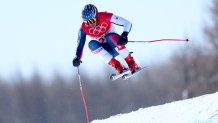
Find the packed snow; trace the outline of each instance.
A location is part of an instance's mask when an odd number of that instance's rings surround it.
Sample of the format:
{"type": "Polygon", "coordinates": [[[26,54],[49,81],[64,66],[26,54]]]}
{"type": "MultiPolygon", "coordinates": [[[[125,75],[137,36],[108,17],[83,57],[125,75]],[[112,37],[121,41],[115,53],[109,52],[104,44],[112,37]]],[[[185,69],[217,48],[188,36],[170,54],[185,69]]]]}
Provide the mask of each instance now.
{"type": "Polygon", "coordinates": [[[217,93],[204,95],[190,99],[173,102],[158,106],[155,106],[147,108],[142,108],[137,111],[134,111],[130,113],[126,114],[121,114],[114,116],[111,117],[107,119],[99,120],[95,120],[90,123],[218,123],[218,91],[217,93]]]}

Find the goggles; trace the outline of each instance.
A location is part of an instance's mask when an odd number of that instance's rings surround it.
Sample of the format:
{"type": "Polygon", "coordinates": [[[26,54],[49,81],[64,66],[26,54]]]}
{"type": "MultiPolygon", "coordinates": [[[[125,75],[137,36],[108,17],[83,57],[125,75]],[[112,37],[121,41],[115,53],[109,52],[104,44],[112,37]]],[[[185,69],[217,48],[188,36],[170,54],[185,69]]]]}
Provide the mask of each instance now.
{"type": "Polygon", "coordinates": [[[97,22],[97,19],[96,18],[92,18],[92,19],[84,21],[84,23],[88,25],[93,24],[97,22]]]}

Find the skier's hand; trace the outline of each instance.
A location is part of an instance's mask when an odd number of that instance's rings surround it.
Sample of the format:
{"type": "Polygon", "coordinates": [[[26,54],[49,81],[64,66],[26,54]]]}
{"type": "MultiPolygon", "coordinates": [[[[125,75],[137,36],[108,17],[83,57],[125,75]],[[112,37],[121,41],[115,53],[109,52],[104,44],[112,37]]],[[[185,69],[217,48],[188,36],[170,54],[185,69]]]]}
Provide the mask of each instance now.
{"type": "Polygon", "coordinates": [[[81,63],[83,62],[79,59],[81,58],[75,57],[72,62],[74,67],[78,67],[80,64],[81,63]]]}
{"type": "Polygon", "coordinates": [[[128,37],[127,36],[128,32],[123,32],[121,35],[121,36],[118,40],[117,44],[122,46],[127,44],[128,42],[128,37]]]}

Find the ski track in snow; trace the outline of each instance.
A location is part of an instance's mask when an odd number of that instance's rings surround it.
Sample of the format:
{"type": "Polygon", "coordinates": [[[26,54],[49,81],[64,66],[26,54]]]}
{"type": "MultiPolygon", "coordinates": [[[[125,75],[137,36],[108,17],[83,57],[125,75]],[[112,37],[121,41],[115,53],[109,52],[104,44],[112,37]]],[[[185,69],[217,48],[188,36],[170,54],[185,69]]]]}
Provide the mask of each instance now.
{"type": "Polygon", "coordinates": [[[99,120],[95,120],[90,123],[218,123],[218,91],[217,93],[205,95],[190,99],[173,102],[158,106],[149,107],[144,109],[142,108],[137,111],[125,114],[119,114],[115,116],[111,116],[110,118],[99,120]]]}

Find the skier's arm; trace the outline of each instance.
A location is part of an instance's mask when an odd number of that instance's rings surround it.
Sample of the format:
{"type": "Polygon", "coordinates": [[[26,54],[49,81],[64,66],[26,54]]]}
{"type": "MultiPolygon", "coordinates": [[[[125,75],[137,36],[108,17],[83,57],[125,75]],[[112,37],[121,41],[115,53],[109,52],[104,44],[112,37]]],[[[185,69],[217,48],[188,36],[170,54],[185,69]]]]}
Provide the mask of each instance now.
{"type": "Polygon", "coordinates": [[[122,26],[123,26],[123,32],[127,32],[126,33],[127,36],[130,31],[132,26],[131,22],[130,22],[127,20],[123,18],[113,14],[111,18],[111,22],[117,25],[122,26]]]}
{"type": "Polygon", "coordinates": [[[77,43],[76,55],[74,59],[73,60],[73,66],[77,67],[78,66],[80,65],[81,61],[82,54],[86,39],[86,34],[81,28],[79,31],[77,43]]]}
{"type": "Polygon", "coordinates": [[[119,39],[117,43],[119,45],[126,45],[128,42],[128,35],[130,31],[132,26],[131,22],[130,22],[127,20],[123,18],[113,14],[111,18],[111,22],[117,25],[123,26],[124,28],[123,29],[123,33],[122,33],[120,38],[119,39]]]}
{"type": "Polygon", "coordinates": [[[81,59],[83,50],[85,44],[86,38],[86,33],[81,29],[80,28],[78,35],[77,46],[76,53],[76,57],[81,59]]]}

